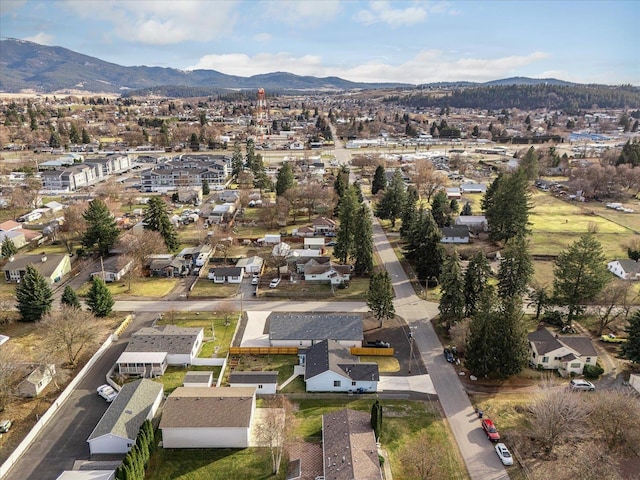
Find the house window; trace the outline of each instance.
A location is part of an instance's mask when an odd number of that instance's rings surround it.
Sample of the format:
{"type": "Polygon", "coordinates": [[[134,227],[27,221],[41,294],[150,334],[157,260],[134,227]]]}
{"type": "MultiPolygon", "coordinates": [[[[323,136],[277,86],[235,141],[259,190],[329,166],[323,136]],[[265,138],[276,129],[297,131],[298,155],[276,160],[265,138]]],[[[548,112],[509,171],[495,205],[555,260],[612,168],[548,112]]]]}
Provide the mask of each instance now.
{"type": "Polygon", "coordinates": [[[354,381],[351,382],[352,386],[356,386],[356,382],[354,381]]]}
{"type": "Polygon", "coordinates": [[[549,361],[549,357],[545,357],[547,356],[543,357],[542,362],[543,363],[548,363],[549,361]]]}
{"type": "Polygon", "coordinates": [[[536,352],[532,352],[532,358],[536,358],[536,352]]]}
{"type": "Polygon", "coordinates": [[[262,389],[263,387],[263,385],[259,384],[258,387],[258,389],[262,389]]]}
{"type": "Polygon", "coordinates": [[[333,385],[335,387],[340,387],[341,385],[341,381],[339,380],[334,380],[333,385]]]}
{"type": "Polygon", "coordinates": [[[586,363],[590,363],[591,362],[591,358],[589,357],[586,358],[586,363]]]}
{"type": "Polygon", "coordinates": [[[572,363],[570,364],[570,368],[575,369],[576,369],[580,368],[581,364],[578,362],[576,363],[572,363]]]}

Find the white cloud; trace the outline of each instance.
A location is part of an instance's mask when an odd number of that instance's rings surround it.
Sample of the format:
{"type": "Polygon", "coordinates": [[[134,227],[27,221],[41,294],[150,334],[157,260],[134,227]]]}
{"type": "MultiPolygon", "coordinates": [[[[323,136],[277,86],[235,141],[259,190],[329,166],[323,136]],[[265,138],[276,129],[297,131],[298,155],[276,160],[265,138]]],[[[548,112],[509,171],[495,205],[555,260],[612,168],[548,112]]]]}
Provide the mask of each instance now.
{"type": "Polygon", "coordinates": [[[441,51],[435,50],[420,51],[416,56],[401,64],[392,64],[379,60],[373,61],[348,68],[338,67],[324,64],[321,57],[310,55],[300,57],[284,52],[275,54],[263,53],[251,57],[245,54],[208,55],[201,58],[196,65],[187,69],[212,69],[228,74],[243,76],[282,71],[300,75],[308,75],[320,77],[337,76],[348,80],[366,82],[397,82],[415,84],[443,81],[467,80],[472,81],[486,81],[519,74],[518,69],[533,64],[548,57],[546,53],[536,52],[523,56],[513,56],[491,59],[469,58],[453,59],[441,51]]]}
{"type": "Polygon", "coordinates": [[[268,42],[272,39],[272,35],[269,33],[263,32],[257,34],[253,36],[253,39],[258,42],[268,42]]]}
{"type": "Polygon", "coordinates": [[[68,0],[65,5],[83,18],[98,16],[111,22],[114,26],[114,31],[125,40],[155,45],[166,45],[189,41],[206,41],[220,37],[231,32],[238,16],[234,11],[237,1],[233,0],[219,0],[212,2],[197,0],[147,0],[106,2],[98,0],[88,0],[81,2],[68,0]]]}
{"type": "Polygon", "coordinates": [[[342,8],[339,0],[286,0],[284,1],[274,1],[262,2],[257,5],[263,12],[270,22],[281,22],[291,24],[300,24],[300,22],[306,22],[302,26],[316,25],[332,18],[342,11],[342,8]]]}
{"type": "Polygon", "coordinates": [[[53,45],[54,36],[43,32],[39,32],[39,33],[33,36],[22,38],[25,40],[37,43],[43,45],[49,45],[49,46],[53,45]]]}
{"type": "Polygon", "coordinates": [[[355,16],[355,20],[360,22],[366,25],[370,25],[376,23],[385,23],[393,27],[398,27],[406,25],[411,25],[423,22],[427,17],[427,10],[425,5],[417,4],[413,6],[402,9],[396,9],[392,7],[388,1],[375,1],[370,3],[370,10],[360,10],[355,16]]]}

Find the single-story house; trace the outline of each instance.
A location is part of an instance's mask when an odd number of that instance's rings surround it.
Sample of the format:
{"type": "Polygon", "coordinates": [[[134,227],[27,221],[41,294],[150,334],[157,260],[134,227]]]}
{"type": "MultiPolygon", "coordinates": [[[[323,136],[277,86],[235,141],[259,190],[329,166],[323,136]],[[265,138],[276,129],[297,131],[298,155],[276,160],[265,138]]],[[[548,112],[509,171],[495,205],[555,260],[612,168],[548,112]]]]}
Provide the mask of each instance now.
{"type": "Polygon", "coordinates": [[[246,258],[242,258],[236,262],[236,268],[243,268],[246,273],[251,274],[256,273],[260,274],[262,271],[264,260],[262,257],[256,256],[246,258]]]}
{"type": "Polygon", "coordinates": [[[280,234],[267,234],[262,238],[258,239],[257,242],[262,245],[276,245],[280,243],[281,243],[282,239],[280,234]]]}
{"type": "Polygon", "coordinates": [[[346,347],[362,347],[363,337],[362,317],[358,314],[316,313],[291,313],[271,312],[268,317],[269,341],[271,346],[289,346],[302,347],[311,346],[319,342],[329,339],[335,340],[346,347]]]}
{"type": "Polygon", "coordinates": [[[335,232],[337,224],[334,220],[324,217],[318,217],[312,221],[312,226],[316,235],[331,233],[335,232]]]}
{"type": "Polygon", "coordinates": [[[469,183],[465,183],[460,185],[460,189],[461,193],[480,193],[484,194],[486,192],[486,188],[487,188],[485,184],[469,183]]]}
{"type": "Polygon", "coordinates": [[[304,364],[305,370],[304,379],[307,392],[376,392],[379,379],[379,373],[378,364],[374,362],[360,362],[359,357],[350,354],[350,349],[333,340],[325,340],[310,347],[304,352],[299,354],[300,360],[304,364]]]}
{"type": "Polygon", "coordinates": [[[183,249],[177,256],[179,258],[185,260],[186,263],[192,267],[201,267],[205,265],[208,261],[213,251],[212,247],[209,245],[201,245],[194,247],[188,247],[183,249]]]}
{"type": "Polygon", "coordinates": [[[325,238],[320,236],[321,237],[305,237],[303,240],[303,249],[307,249],[322,250],[325,246],[325,238]]]}
{"type": "Polygon", "coordinates": [[[18,387],[19,394],[26,397],[36,397],[46,388],[53,379],[56,373],[55,364],[44,364],[36,367],[18,387]]]}
{"type": "Polygon", "coordinates": [[[0,232],[5,232],[18,230],[22,230],[23,228],[22,224],[18,222],[12,220],[8,220],[1,223],[0,224],[0,232]]]}
{"type": "Polygon", "coordinates": [[[227,388],[223,387],[199,388],[178,387],[166,400],[160,424],[163,440],[163,448],[245,448],[249,446],[250,434],[256,403],[256,388],[227,388]]]}
{"type": "Polygon", "coordinates": [[[61,280],[71,269],[71,264],[69,256],[65,254],[31,255],[24,254],[19,254],[10,257],[8,262],[2,268],[7,282],[19,282],[25,274],[27,265],[31,265],[42,274],[49,284],[53,284],[61,280]]]}
{"type": "Polygon", "coordinates": [[[325,256],[327,257],[322,256],[318,257],[298,256],[300,257],[293,257],[290,262],[295,263],[295,269],[296,273],[302,274],[307,266],[330,265],[331,261],[331,257],[325,256]]]}
{"type": "Polygon", "coordinates": [[[306,226],[304,226],[297,229],[294,229],[292,233],[293,236],[304,237],[312,237],[315,235],[315,231],[312,227],[306,226]]]}
{"type": "Polygon", "coordinates": [[[214,267],[216,268],[211,268],[208,275],[208,279],[212,279],[214,283],[232,283],[236,284],[241,283],[242,279],[244,275],[244,268],[238,267],[214,267]]]}
{"type": "Polygon", "coordinates": [[[229,384],[231,388],[246,387],[251,387],[256,389],[256,394],[259,395],[275,394],[277,389],[278,377],[278,371],[234,371],[229,376],[229,384]]]}
{"type": "Polygon", "coordinates": [[[106,411],[87,440],[91,455],[98,454],[126,454],[135,443],[138,433],[144,421],[153,419],[163,399],[163,384],[147,379],[142,379],[126,383],[106,411]]]}
{"type": "Polygon", "coordinates": [[[114,256],[107,259],[102,262],[102,269],[99,271],[90,273],[92,278],[96,276],[103,279],[107,283],[120,281],[130,270],[133,267],[134,261],[124,257],[114,256]]]}
{"type": "Polygon", "coordinates": [[[640,280],[640,262],[630,259],[617,259],[609,262],[607,266],[608,270],[618,277],[624,280],[628,280],[633,281],[640,280]]]}
{"type": "Polygon", "coordinates": [[[442,227],[441,229],[442,237],[440,241],[442,243],[446,243],[465,244],[470,242],[470,234],[468,226],[454,226],[452,227],[442,227]]]}
{"type": "Polygon", "coordinates": [[[304,271],[304,280],[311,282],[327,282],[333,285],[341,285],[350,280],[351,266],[347,265],[318,265],[316,266],[305,266],[304,271]]]}
{"type": "Polygon", "coordinates": [[[582,374],[585,365],[596,366],[598,358],[598,354],[589,337],[584,336],[568,335],[559,336],[553,334],[545,328],[541,328],[528,334],[530,355],[529,363],[537,368],[556,370],[565,377],[573,373],[578,375],[582,374]]]}
{"type": "Polygon", "coordinates": [[[466,226],[470,230],[476,232],[486,232],[488,229],[488,223],[484,215],[459,215],[455,220],[455,225],[460,226],[466,226]]]}
{"type": "Polygon", "coordinates": [[[13,242],[14,246],[18,249],[24,247],[27,243],[27,241],[23,231],[20,229],[16,230],[6,231],[0,231],[0,244],[2,244],[7,238],[13,242]]]}
{"type": "Polygon", "coordinates": [[[72,471],[64,471],[58,476],[56,480],[115,480],[115,470],[74,470],[72,471]]]}
{"type": "Polygon", "coordinates": [[[51,201],[43,205],[48,209],[49,209],[50,213],[54,214],[58,212],[61,212],[65,206],[65,205],[55,201],[51,201]]]}
{"type": "Polygon", "coordinates": [[[172,256],[155,258],[151,257],[147,257],[147,270],[149,271],[149,275],[153,277],[176,277],[187,274],[190,271],[188,265],[190,262],[182,258],[175,258],[172,256]]]}
{"type": "Polygon", "coordinates": [[[188,371],[183,380],[183,387],[203,387],[207,388],[213,386],[213,372],[209,371],[188,371]]]}
{"type": "Polygon", "coordinates": [[[133,333],[124,352],[117,361],[120,373],[132,375],[154,376],[163,374],[167,365],[190,365],[197,356],[201,349],[204,335],[204,329],[195,327],[178,327],[174,325],[166,325],[153,327],[144,327],[133,333]]]}
{"type": "Polygon", "coordinates": [[[447,187],[445,190],[448,199],[457,199],[455,200],[461,199],[462,196],[459,187],[447,187]]]}
{"type": "Polygon", "coordinates": [[[371,425],[371,413],[356,411],[349,408],[324,414],[322,418],[323,452],[323,471],[325,479],[372,480],[382,480],[382,475],[375,435],[371,425]]]}

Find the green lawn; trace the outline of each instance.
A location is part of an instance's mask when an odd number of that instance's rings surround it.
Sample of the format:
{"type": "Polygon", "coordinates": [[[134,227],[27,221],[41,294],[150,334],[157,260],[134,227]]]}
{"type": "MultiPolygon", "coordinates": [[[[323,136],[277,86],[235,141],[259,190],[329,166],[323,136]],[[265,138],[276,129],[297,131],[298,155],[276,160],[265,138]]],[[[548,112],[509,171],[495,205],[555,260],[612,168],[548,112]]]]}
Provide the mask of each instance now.
{"type": "Polygon", "coordinates": [[[214,387],[219,376],[221,367],[211,366],[190,366],[189,368],[185,368],[173,366],[169,366],[163,375],[154,379],[156,381],[163,384],[165,396],[171,393],[177,388],[183,386],[185,374],[189,371],[213,371],[213,385],[214,387]]]}
{"type": "Polygon", "coordinates": [[[235,370],[244,371],[278,371],[278,384],[281,384],[289,378],[293,374],[294,366],[298,364],[298,355],[242,355],[238,357],[239,363],[235,370]]]}
{"type": "MultiPolygon", "coordinates": [[[[129,290],[129,284],[127,280],[107,284],[108,289],[114,297],[123,296],[132,296],[141,297],[160,298],[170,293],[178,282],[178,278],[141,277],[143,278],[134,278],[131,283],[131,290],[129,290]]],[[[91,286],[91,282],[87,282],[77,291],[78,295],[85,297],[91,286]]]]}
{"type": "Polygon", "coordinates": [[[214,312],[204,312],[201,314],[194,312],[168,312],[156,323],[159,325],[165,325],[169,324],[181,327],[199,327],[204,329],[205,342],[203,344],[202,349],[198,357],[203,358],[211,358],[213,357],[222,358],[226,356],[238,322],[238,313],[230,314],[228,318],[228,323],[226,326],[224,317],[214,312]],[[210,338],[215,335],[214,340],[205,340],[210,338]]]}
{"type": "Polygon", "coordinates": [[[239,284],[216,284],[211,280],[204,278],[200,278],[197,282],[194,288],[189,294],[189,298],[204,298],[208,297],[217,298],[228,298],[237,295],[239,288],[239,284]]]}
{"type": "Polygon", "coordinates": [[[361,362],[373,362],[378,364],[380,374],[381,373],[389,373],[398,372],[400,369],[400,367],[398,359],[392,356],[363,356],[365,355],[359,357],[361,362]]]}

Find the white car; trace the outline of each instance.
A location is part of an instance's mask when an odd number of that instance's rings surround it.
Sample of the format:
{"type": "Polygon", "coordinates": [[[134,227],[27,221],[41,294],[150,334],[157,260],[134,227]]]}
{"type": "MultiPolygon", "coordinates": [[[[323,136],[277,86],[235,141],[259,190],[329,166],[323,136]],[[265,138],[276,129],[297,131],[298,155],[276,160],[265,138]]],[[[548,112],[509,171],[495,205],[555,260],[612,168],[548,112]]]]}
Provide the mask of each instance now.
{"type": "Polygon", "coordinates": [[[572,379],[569,386],[573,390],[591,391],[595,391],[595,387],[594,384],[588,381],[580,379],[572,379]]]}
{"type": "Polygon", "coordinates": [[[97,388],[97,394],[103,398],[108,402],[106,403],[110,403],[117,397],[118,393],[118,392],[109,385],[108,384],[104,384],[97,388]]]}
{"type": "Polygon", "coordinates": [[[276,278],[272,279],[269,285],[270,288],[276,288],[279,284],[281,280],[280,278],[276,278]]]}
{"type": "Polygon", "coordinates": [[[499,443],[495,445],[495,449],[498,456],[503,464],[504,465],[513,465],[513,458],[509,451],[504,443],[499,443]]]}
{"type": "Polygon", "coordinates": [[[255,275],[254,275],[251,282],[251,285],[258,285],[259,283],[259,276],[255,275]]]}

